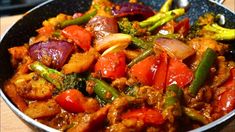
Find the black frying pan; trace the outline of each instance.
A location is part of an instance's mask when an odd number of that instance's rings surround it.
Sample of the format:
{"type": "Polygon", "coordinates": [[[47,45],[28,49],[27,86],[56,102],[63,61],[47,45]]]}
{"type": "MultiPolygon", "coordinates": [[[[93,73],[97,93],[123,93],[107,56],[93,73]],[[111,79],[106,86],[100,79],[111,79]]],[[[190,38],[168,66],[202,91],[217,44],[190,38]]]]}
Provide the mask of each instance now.
{"type": "MultiPolygon", "coordinates": [[[[0,49],[0,88],[2,89],[4,81],[8,79],[13,73],[13,69],[10,63],[10,56],[7,50],[8,48],[26,43],[27,43],[30,37],[36,35],[35,30],[40,27],[43,20],[53,17],[60,13],[72,14],[75,12],[84,12],[89,9],[92,0],[50,0],[33,9],[29,12],[13,26],[5,35],[1,40],[0,49]]],[[[235,14],[221,5],[217,3],[217,4],[213,3],[208,0],[190,0],[190,7],[186,15],[186,16],[190,18],[190,22],[191,24],[200,16],[207,12],[213,12],[216,14],[223,14],[226,18],[225,27],[235,28],[235,14]]],[[[7,98],[0,89],[1,95],[6,102],[14,112],[24,120],[34,126],[41,129],[48,131],[52,131],[52,129],[41,124],[26,116],[15,107],[7,98]]],[[[196,130],[197,131],[202,131],[210,129],[216,125],[218,129],[218,125],[221,124],[227,120],[234,120],[235,110],[218,120],[211,123],[196,130]]],[[[148,5],[149,5],[155,9],[159,9],[164,2],[164,0],[138,0],[148,5]]],[[[121,2],[124,0],[112,0],[115,2],[121,2]]]]}

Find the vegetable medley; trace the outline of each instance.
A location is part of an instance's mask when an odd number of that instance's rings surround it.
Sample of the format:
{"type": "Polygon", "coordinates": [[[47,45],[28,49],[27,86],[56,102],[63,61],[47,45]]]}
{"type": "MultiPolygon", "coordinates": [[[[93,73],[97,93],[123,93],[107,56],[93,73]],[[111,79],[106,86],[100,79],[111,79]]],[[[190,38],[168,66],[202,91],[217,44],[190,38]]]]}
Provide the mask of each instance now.
{"type": "Polygon", "coordinates": [[[176,22],[176,18],[186,13],[185,8],[171,9],[173,0],[167,0],[159,10],[154,10],[150,7],[132,0],[128,2],[116,4],[106,0],[93,0],[90,9],[84,13],[77,12],[72,15],[60,14],[43,22],[42,27],[37,30],[38,35],[30,38],[29,42],[21,46],[13,47],[9,49],[12,64],[15,69],[15,73],[12,78],[5,83],[4,90],[7,95],[20,110],[30,117],[53,128],[64,131],[87,131],[149,131],[185,131],[197,128],[215,120],[235,109],[235,67],[234,54],[230,44],[224,43],[235,39],[235,29],[225,28],[216,23],[216,14],[208,13],[202,16],[191,26],[187,17],[176,22]]]}

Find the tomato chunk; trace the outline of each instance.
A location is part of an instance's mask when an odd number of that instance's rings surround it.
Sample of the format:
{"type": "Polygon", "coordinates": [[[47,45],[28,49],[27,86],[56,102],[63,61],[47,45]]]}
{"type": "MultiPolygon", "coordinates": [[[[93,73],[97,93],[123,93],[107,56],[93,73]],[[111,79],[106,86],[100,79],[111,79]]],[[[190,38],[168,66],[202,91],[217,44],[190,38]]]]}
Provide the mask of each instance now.
{"type": "Polygon", "coordinates": [[[72,40],[80,47],[85,51],[88,51],[89,50],[91,46],[90,47],[91,43],[91,33],[83,28],[79,26],[75,25],[70,25],[72,26],[69,26],[63,29],[62,32],[63,36],[65,36],[67,38],[72,40]]]}
{"type": "Polygon", "coordinates": [[[165,89],[166,83],[167,72],[168,66],[168,57],[167,53],[164,52],[159,55],[157,61],[158,59],[158,65],[157,70],[154,77],[154,88],[157,89],[165,89]]]}
{"type": "Polygon", "coordinates": [[[77,113],[86,111],[85,110],[83,104],[85,104],[85,98],[81,92],[75,89],[70,89],[68,90],[67,90],[61,93],[57,96],[56,97],[55,99],[58,104],[64,109],[70,112],[77,113]]]}
{"type": "Polygon", "coordinates": [[[190,18],[184,18],[183,20],[179,21],[176,25],[174,29],[176,33],[178,33],[184,36],[186,36],[188,34],[190,26],[189,19],[190,18]]]}
{"type": "Polygon", "coordinates": [[[156,126],[164,123],[164,119],[160,111],[154,109],[146,108],[142,107],[144,108],[136,109],[134,109],[130,111],[129,111],[126,113],[122,114],[121,118],[124,119],[130,119],[141,120],[145,123],[147,124],[156,125],[156,126]]]}
{"type": "Polygon", "coordinates": [[[166,84],[168,86],[173,84],[177,84],[178,86],[182,88],[191,82],[193,78],[193,72],[181,61],[177,59],[170,59],[167,75],[166,84]]]}
{"type": "Polygon", "coordinates": [[[139,62],[131,67],[130,72],[133,77],[137,78],[137,80],[141,82],[143,84],[147,85],[151,85],[153,84],[154,76],[157,66],[157,60],[155,56],[153,55],[150,56],[139,62]]]}
{"type": "Polygon", "coordinates": [[[229,112],[233,110],[234,108],[235,110],[235,90],[233,86],[233,89],[230,89],[221,94],[220,99],[218,101],[218,108],[221,112],[221,110],[227,112],[229,112]]]}
{"type": "Polygon", "coordinates": [[[126,57],[124,52],[120,51],[120,52],[109,53],[105,55],[100,57],[97,62],[95,66],[95,72],[102,75],[102,77],[107,78],[114,79],[119,78],[125,76],[126,66],[126,57]]]}

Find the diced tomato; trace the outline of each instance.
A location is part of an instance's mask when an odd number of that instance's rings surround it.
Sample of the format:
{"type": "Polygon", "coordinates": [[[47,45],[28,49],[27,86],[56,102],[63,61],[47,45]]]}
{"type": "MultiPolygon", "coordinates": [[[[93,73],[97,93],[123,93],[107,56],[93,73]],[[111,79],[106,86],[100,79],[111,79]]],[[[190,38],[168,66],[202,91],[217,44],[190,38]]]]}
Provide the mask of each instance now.
{"type": "Polygon", "coordinates": [[[44,26],[38,29],[37,28],[37,32],[39,33],[39,35],[49,36],[53,34],[52,33],[54,32],[54,30],[53,26],[44,26]]]}
{"type": "Polygon", "coordinates": [[[79,26],[75,25],[70,25],[72,26],[69,26],[63,29],[62,32],[63,36],[65,36],[67,38],[72,40],[85,51],[88,51],[90,49],[91,41],[91,36],[92,36],[90,32],[79,26]]]}
{"type": "Polygon", "coordinates": [[[172,59],[174,58],[170,59],[169,64],[167,75],[166,84],[166,86],[168,86],[172,84],[176,84],[180,87],[182,88],[191,82],[193,78],[193,72],[181,61],[177,59],[172,59]]]}
{"type": "Polygon", "coordinates": [[[140,120],[147,124],[156,125],[156,126],[164,123],[164,119],[160,111],[148,108],[141,108],[139,109],[134,109],[130,111],[129,111],[126,113],[122,114],[121,118],[124,119],[131,119],[140,120]]]}
{"type": "Polygon", "coordinates": [[[126,58],[125,53],[121,51],[122,52],[119,52],[109,53],[105,55],[100,57],[97,62],[95,66],[95,72],[102,75],[102,77],[107,78],[114,79],[119,78],[125,76],[126,66],[126,58]]]}
{"type": "Polygon", "coordinates": [[[174,29],[176,33],[178,33],[184,36],[186,36],[188,32],[190,27],[189,18],[184,18],[184,19],[180,21],[176,24],[174,29]]]}
{"type": "Polygon", "coordinates": [[[64,109],[70,112],[76,113],[80,112],[84,112],[85,110],[83,104],[85,104],[86,99],[81,92],[75,89],[71,89],[67,90],[59,94],[55,99],[58,104],[64,109]]]}
{"type": "Polygon", "coordinates": [[[233,86],[233,89],[229,89],[223,93],[221,95],[219,98],[218,103],[216,104],[218,104],[217,108],[221,111],[221,110],[227,112],[229,112],[233,110],[234,108],[235,110],[235,90],[233,86]]]}
{"type": "MultiPolygon", "coordinates": [[[[232,88],[233,87],[234,89],[235,85],[235,68],[232,68],[230,71],[230,76],[228,80],[222,85],[225,87],[231,87],[232,88]]],[[[235,95],[234,94],[234,96],[235,96],[235,95]]]]}
{"type": "Polygon", "coordinates": [[[154,77],[154,88],[157,89],[165,89],[166,81],[167,74],[168,62],[168,57],[167,53],[164,52],[159,55],[157,60],[161,62],[158,65],[157,70],[154,77]]]}
{"type": "Polygon", "coordinates": [[[155,56],[153,55],[150,56],[139,62],[131,67],[130,72],[132,76],[138,79],[138,81],[139,81],[143,84],[147,85],[151,85],[153,84],[154,76],[157,66],[157,60],[155,56]]]}

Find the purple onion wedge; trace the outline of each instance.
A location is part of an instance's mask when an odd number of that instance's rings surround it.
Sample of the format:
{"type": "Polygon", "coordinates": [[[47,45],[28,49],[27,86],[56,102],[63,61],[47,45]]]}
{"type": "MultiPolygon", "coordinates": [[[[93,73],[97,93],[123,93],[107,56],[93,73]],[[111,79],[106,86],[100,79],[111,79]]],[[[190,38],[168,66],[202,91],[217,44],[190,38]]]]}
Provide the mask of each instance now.
{"type": "Polygon", "coordinates": [[[154,15],[154,11],[148,6],[137,3],[130,3],[126,2],[115,6],[112,10],[113,15],[117,17],[122,17],[132,15],[141,15],[145,18],[147,18],[154,15]]]}
{"type": "Polygon", "coordinates": [[[33,60],[37,60],[50,67],[58,69],[62,67],[70,56],[74,50],[74,44],[70,43],[66,41],[58,40],[49,40],[45,42],[41,42],[31,45],[29,48],[29,52],[30,56],[33,60]]]}

